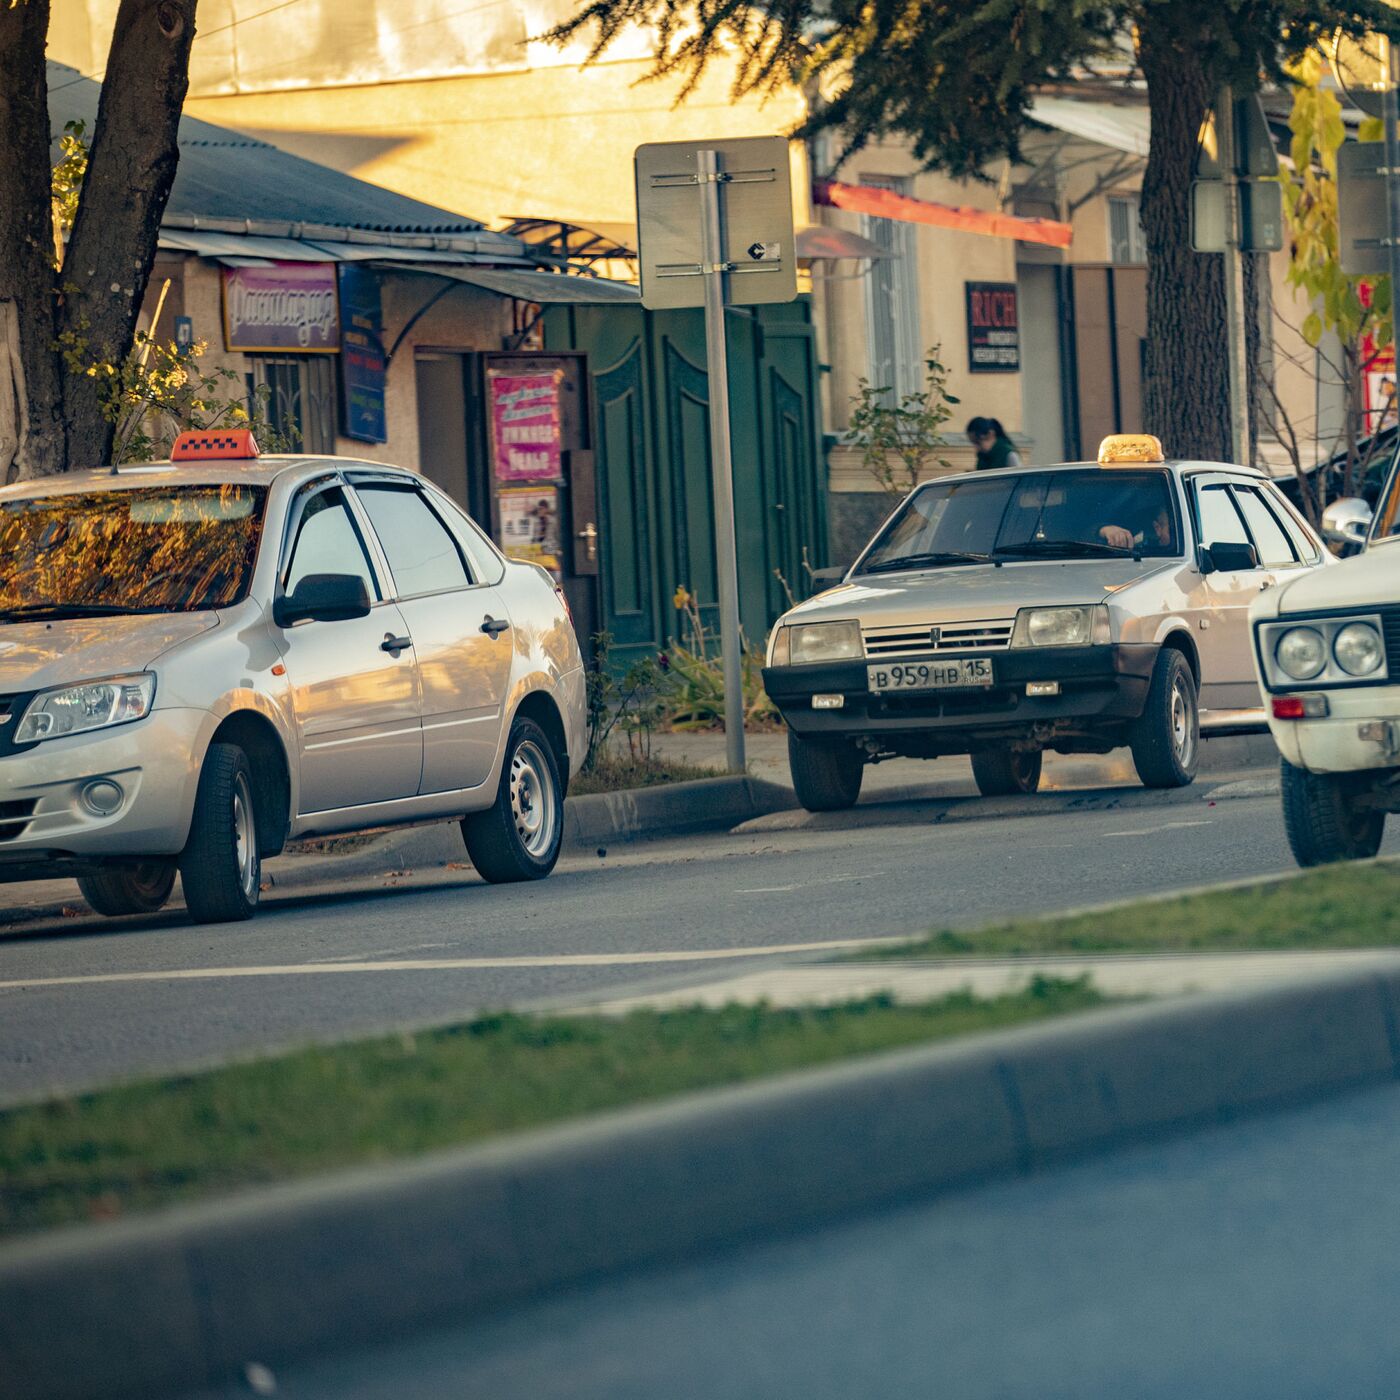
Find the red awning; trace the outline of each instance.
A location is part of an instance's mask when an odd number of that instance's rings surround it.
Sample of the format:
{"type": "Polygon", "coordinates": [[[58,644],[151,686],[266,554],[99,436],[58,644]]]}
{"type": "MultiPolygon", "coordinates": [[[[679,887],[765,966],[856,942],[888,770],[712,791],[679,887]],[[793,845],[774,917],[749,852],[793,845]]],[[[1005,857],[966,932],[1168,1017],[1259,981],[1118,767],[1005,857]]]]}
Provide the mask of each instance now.
{"type": "Polygon", "coordinates": [[[1046,219],[1025,217],[947,205],[903,195],[891,190],[830,181],[813,183],[814,203],[868,215],[1059,247],[1069,247],[1072,236],[1071,225],[1046,219]]]}

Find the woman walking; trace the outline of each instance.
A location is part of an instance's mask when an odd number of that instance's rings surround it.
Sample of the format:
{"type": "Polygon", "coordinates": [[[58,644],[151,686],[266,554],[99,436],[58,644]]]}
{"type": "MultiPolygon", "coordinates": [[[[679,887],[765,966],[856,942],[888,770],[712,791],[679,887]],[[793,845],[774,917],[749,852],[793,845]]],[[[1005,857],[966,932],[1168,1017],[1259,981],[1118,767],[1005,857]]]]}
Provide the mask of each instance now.
{"type": "Polygon", "coordinates": [[[967,437],[976,450],[976,466],[977,470],[1004,468],[1018,468],[1023,465],[1011,439],[997,419],[978,416],[970,420],[966,429],[967,437]]]}

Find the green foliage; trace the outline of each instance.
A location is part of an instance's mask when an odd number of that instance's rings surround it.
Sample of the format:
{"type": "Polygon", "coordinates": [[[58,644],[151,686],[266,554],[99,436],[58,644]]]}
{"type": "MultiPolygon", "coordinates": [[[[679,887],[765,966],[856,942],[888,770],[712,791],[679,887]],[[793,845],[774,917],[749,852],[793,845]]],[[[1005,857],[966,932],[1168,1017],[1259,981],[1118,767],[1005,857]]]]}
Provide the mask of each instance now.
{"type": "Polygon", "coordinates": [[[499,1013],[447,1028],[309,1050],[176,1078],[127,1085],[75,1098],[0,1111],[0,1236],[69,1222],[97,1220],[325,1171],[457,1146],[592,1113],[868,1054],[1092,1009],[1106,1000],[1087,979],[1035,978],[1025,990],[983,1000],[964,990],[924,1004],[897,1004],[886,994],[830,1006],[781,1009],[762,1004],[636,1011],[624,1016],[538,1017],[499,1013]]]}
{"type": "Polygon", "coordinates": [[[658,658],[647,656],[632,663],[619,679],[611,663],[612,636],[606,632],[593,634],[594,662],[586,677],[588,740],[583,773],[600,773],[614,758],[608,745],[616,732],[626,736],[629,760],[635,765],[651,763],[651,736],[663,721],[665,709],[661,694],[666,677],[658,658]]]}
{"type": "Polygon", "coordinates": [[[57,264],[62,265],[62,240],[71,230],[77,211],[83,181],[88,165],[88,147],[86,141],[86,123],[79,120],[66,123],[59,143],[60,159],[53,168],[52,181],[53,214],[56,233],[57,264]]]}
{"type": "Polygon", "coordinates": [[[866,3],[819,0],[585,0],[575,16],[545,36],[556,43],[587,37],[595,59],[622,35],[646,29],[656,34],[655,76],[680,75],[690,91],[710,61],[722,57],[736,61],[735,94],[776,92],[794,85],[823,96],[800,135],[831,128],[843,134],[848,154],[886,136],[906,139],[920,162],[958,176],[982,178],[985,168],[1004,157],[1017,160],[1035,92],[1102,63],[1117,67],[1156,42],[1168,68],[1187,68],[1210,89],[1229,81],[1244,93],[1265,78],[1284,82],[1287,68],[1339,27],[1356,34],[1369,28],[1400,37],[1400,13],[1378,0],[993,0],[970,5],[963,0],[870,0],[866,3]]]}
{"type": "MultiPolygon", "coordinates": [[[[697,601],[684,586],[678,588],[673,601],[682,621],[682,634],[658,660],[667,678],[661,695],[664,714],[669,727],[679,730],[719,729],[724,726],[725,706],[723,669],[717,642],[706,631],[697,601]]],[[[763,660],[741,635],[741,676],[745,727],[775,726],[781,723],[777,709],[763,688],[761,672],[763,660]]]]}
{"type": "Polygon", "coordinates": [[[931,460],[946,468],[950,464],[935,455],[946,443],[941,431],[960,400],[947,392],[948,369],[938,360],[942,347],[934,346],[925,354],[925,385],[920,389],[895,399],[889,387],[874,387],[863,376],[852,399],[849,427],[852,441],[863,449],[862,464],[887,494],[901,498],[921,480],[931,460]]]}
{"type": "Polygon", "coordinates": [[[199,363],[207,348],[203,341],[187,349],[158,341],[143,331],[137,333],[131,352],[120,362],[94,356],[85,334],[68,332],[57,343],[69,372],[98,380],[103,414],[114,427],[113,465],[166,458],[176,436],[182,431],[220,428],[252,429],[262,451],[293,451],[297,444],[273,428],[266,415],[268,388],[260,385],[250,401],[239,373],[225,366],[206,368],[199,363]]]}
{"type": "MultiPolygon", "coordinates": [[[[1305,291],[1314,307],[1301,325],[1302,335],[1311,346],[1317,346],[1325,331],[1334,331],[1344,344],[1355,347],[1369,333],[1379,350],[1392,342],[1391,290],[1389,277],[1351,277],[1341,270],[1339,254],[1337,179],[1337,153],[1347,136],[1337,95],[1319,85],[1324,69],[1322,57],[1314,52],[1293,69],[1296,83],[1290,116],[1292,169],[1280,174],[1290,238],[1289,284],[1305,291]],[[1362,282],[1371,284],[1370,300],[1363,296],[1362,282]]],[[[1361,139],[1379,139],[1378,122],[1363,124],[1361,139]]]]}

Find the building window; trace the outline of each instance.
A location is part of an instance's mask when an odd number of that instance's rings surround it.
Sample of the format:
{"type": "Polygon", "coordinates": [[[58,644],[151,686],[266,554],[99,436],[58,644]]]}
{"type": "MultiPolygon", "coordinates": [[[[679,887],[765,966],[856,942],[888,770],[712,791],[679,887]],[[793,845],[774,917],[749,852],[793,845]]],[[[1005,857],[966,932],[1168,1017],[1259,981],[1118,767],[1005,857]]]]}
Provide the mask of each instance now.
{"type": "MultiPolygon", "coordinates": [[[[910,223],[865,215],[862,234],[890,255],[875,261],[866,283],[866,309],[869,381],[875,386],[890,389],[894,398],[917,391],[923,382],[923,367],[916,258],[916,230],[910,223]]],[[[908,195],[910,182],[905,178],[862,175],[862,184],[908,195]]]]}
{"type": "Polygon", "coordinates": [[[265,411],[269,424],[287,443],[291,450],[314,455],[329,455],[335,452],[336,402],[334,384],[334,356],[317,355],[249,356],[250,368],[246,376],[250,401],[259,386],[267,385],[268,395],[265,411]]]}
{"type": "Polygon", "coordinates": [[[1109,197],[1107,201],[1109,224],[1109,261],[1114,264],[1146,264],[1146,246],[1141,224],[1139,195],[1109,197]]]}

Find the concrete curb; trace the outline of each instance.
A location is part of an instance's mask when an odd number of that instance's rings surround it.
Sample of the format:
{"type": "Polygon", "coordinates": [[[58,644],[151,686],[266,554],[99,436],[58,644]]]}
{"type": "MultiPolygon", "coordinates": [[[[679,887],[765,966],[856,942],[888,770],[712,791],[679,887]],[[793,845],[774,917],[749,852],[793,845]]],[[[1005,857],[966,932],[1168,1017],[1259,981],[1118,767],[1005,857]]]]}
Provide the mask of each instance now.
{"type": "Polygon", "coordinates": [[[384,1168],[361,1170],[108,1226],[74,1227],[0,1251],[0,1393],[40,1400],[158,1396],[225,1382],[254,1360],[274,1368],[315,1351],[358,1347],[531,1297],[543,1290],[719,1244],[830,1221],[877,1204],[1040,1167],[1073,1154],[1398,1077],[1400,1073],[1400,972],[1321,977],[1256,991],[1112,1009],[1058,1022],[839,1064],[734,1089],[716,1090],[384,1168]]]}

